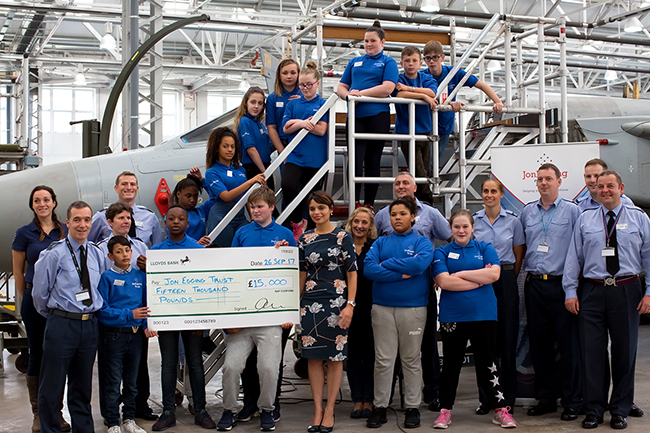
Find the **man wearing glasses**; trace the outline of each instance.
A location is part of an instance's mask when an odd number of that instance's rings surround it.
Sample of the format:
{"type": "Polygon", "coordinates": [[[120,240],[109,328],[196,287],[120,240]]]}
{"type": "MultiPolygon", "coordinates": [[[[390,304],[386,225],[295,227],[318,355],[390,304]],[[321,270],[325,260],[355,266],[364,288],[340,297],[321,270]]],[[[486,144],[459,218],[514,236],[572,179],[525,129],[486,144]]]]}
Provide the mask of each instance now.
{"type": "MultiPolygon", "coordinates": [[[[437,82],[439,86],[453,68],[453,66],[442,65],[445,58],[442,44],[437,41],[429,41],[425,46],[423,51],[424,55],[424,60],[429,72],[437,82]]],[[[464,103],[455,101],[455,96],[453,102],[450,103],[454,112],[448,111],[439,111],[438,116],[439,156],[439,163],[442,167],[441,159],[443,154],[449,143],[449,137],[454,129],[455,112],[459,112],[464,103]]],[[[503,108],[503,104],[495,92],[489,85],[482,81],[478,80],[474,75],[470,76],[463,86],[470,87],[475,87],[482,91],[494,102],[493,109],[495,113],[501,113],[503,108]]],[[[447,91],[442,93],[440,103],[446,101],[447,95],[451,93],[466,74],[465,70],[460,69],[448,83],[447,91]]]]}

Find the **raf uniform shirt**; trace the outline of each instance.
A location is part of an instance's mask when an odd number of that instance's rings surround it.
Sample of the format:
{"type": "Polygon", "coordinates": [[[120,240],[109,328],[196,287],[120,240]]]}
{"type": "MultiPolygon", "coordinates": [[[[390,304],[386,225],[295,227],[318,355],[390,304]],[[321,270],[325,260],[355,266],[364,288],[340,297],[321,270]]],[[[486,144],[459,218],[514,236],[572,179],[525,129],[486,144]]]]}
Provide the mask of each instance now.
{"type": "Polygon", "coordinates": [[[89,313],[97,311],[103,306],[103,300],[98,290],[98,285],[101,275],[105,268],[101,250],[94,244],[86,240],[83,245],[87,252],[87,266],[90,279],[92,302],[90,306],[84,305],[82,301],[77,300],[76,294],[83,290],[80,278],[66,242],[68,239],[76,258],[77,262],[81,267],[80,246],[69,234],[67,237],[54,243],[40,254],[39,259],[35,265],[32,296],[35,308],[42,316],[47,317],[51,309],[56,309],[74,313],[89,313]]]}
{"type": "Polygon", "coordinates": [[[231,247],[239,247],[274,246],[277,242],[285,240],[292,246],[297,246],[292,231],[278,224],[272,219],[271,223],[266,226],[262,226],[254,221],[238,229],[234,236],[231,247]]]}
{"type": "MultiPolygon", "coordinates": [[[[130,265],[137,269],[137,260],[140,255],[146,256],[147,252],[147,246],[140,239],[136,238],[132,238],[127,235],[127,239],[131,242],[132,255],[130,265]]],[[[114,262],[108,258],[108,243],[113,236],[110,236],[97,244],[102,253],[104,260],[105,266],[104,264],[105,269],[110,269],[114,266],[114,262]]]]}
{"type": "MultiPolygon", "coordinates": [[[[423,203],[416,199],[417,211],[412,229],[415,233],[428,238],[433,245],[436,239],[447,241],[451,236],[451,230],[448,222],[437,209],[423,203]]],[[[375,219],[375,224],[379,235],[384,236],[393,233],[393,229],[390,222],[390,216],[389,205],[377,212],[375,219]]]]}
{"type": "MultiPolygon", "coordinates": [[[[132,207],[136,228],[136,236],[140,239],[149,247],[154,244],[161,242],[163,239],[160,223],[154,212],[143,206],[135,205],[132,207]]],[[[87,239],[92,242],[98,242],[108,237],[112,237],[112,230],[107,221],[106,216],[106,208],[94,214],[92,221],[92,226],[87,239]]]]}
{"type": "Polygon", "coordinates": [[[548,209],[544,209],[541,203],[541,199],[525,205],[520,218],[525,234],[527,248],[523,268],[527,272],[539,275],[551,275],[558,276],[562,275],[568,249],[574,225],[580,213],[578,207],[573,203],[558,196],[554,203],[550,204],[548,209]]]}
{"type": "Polygon", "coordinates": [[[252,164],[253,160],[248,153],[248,148],[255,148],[259,154],[261,161],[265,163],[270,162],[270,157],[272,150],[272,146],[268,131],[265,125],[257,119],[247,113],[242,119],[241,117],[237,130],[239,140],[242,150],[242,164],[252,164]]]}
{"type": "MultiPolygon", "coordinates": [[[[374,56],[365,55],[351,59],[346,68],[341,79],[341,83],[348,85],[350,90],[363,90],[383,84],[386,80],[397,84],[399,73],[396,61],[390,57],[383,54],[383,51],[374,56]]],[[[363,102],[356,105],[356,117],[362,118],[372,116],[384,112],[390,112],[390,107],[388,103],[373,103],[363,102]]]]}
{"type": "Polygon", "coordinates": [[[479,211],[474,214],[474,236],[476,240],[483,241],[491,244],[497,252],[501,264],[514,264],[516,259],[512,248],[526,243],[522,225],[517,216],[512,212],[501,208],[500,212],[493,224],[485,214],[485,209],[479,211]]]}
{"type": "MultiPolygon", "coordinates": [[[[294,164],[301,167],[320,168],[327,161],[328,153],[328,135],[327,131],[322,137],[311,133],[307,134],[287,158],[285,162],[294,164]]],[[[302,98],[289,101],[286,108],[282,122],[282,129],[290,119],[295,119],[304,120],[314,116],[326,100],[317,95],[309,100],[302,98]]],[[[329,123],[329,116],[326,112],[319,121],[329,123]]],[[[289,139],[291,140],[301,131],[299,130],[290,135],[289,139]]]]}
{"type": "Polygon", "coordinates": [[[285,110],[290,98],[295,95],[302,96],[301,91],[297,85],[291,92],[286,91],[283,87],[281,95],[277,95],[275,92],[270,94],[267,99],[266,108],[266,115],[265,122],[267,126],[275,125],[279,136],[281,140],[289,140],[289,136],[283,132],[282,127],[283,119],[285,110]]]}
{"type": "MultiPolygon", "coordinates": [[[[581,212],[583,212],[586,210],[600,208],[600,203],[593,199],[593,198],[588,192],[584,197],[580,197],[575,200],[576,205],[578,206],[581,212]]],[[[628,206],[635,206],[631,199],[624,195],[621,195],[621,202],[628,206]]]]}
{"type": "MultiPolygon", "coordinates": [[[[428,105],[415,105],[415,134],[426,134],[432,131],[432,111],[428,105]]],[[[423,71],[419,71],[414,79],[407,78],[404,73],[399,74],[398,82],[410,87],[423,88],[427,88],[432,90],[437,93],[438,85],[431,75],[427,74],[423,71]]],[[[396,116],[394,132],[400,134],[409,134],[409,105],[395,103],[396,116]]],[[[394,98],[399,93],[396,88],[392,95],[394,98]]]]}
{"type": "MultiPolygon", "coordinates": [[[[606,245],[606,226],[609,219],[607,215],[608,209],[600,205],[595,209],[590,209],[581,214],[577,221],[571,240],[564,269],[563,287],[566,294],[566,299],[577,297],[578,278],[581,270],[585,278],[597,279],[602,280],[611,276],[606,270],[606,257],[601,254],[606,245]]],[[[643,271],[650,274],[650,220],[645,212],[636,207],[621,203],[613,211],[619,218],[616,225],[617,248],[620,268],[615,277],[622,278],[637,275],[643,271]]],[[[646,288],[645,295],[650,295],[650,278],[646,278],[646,288]]]]}

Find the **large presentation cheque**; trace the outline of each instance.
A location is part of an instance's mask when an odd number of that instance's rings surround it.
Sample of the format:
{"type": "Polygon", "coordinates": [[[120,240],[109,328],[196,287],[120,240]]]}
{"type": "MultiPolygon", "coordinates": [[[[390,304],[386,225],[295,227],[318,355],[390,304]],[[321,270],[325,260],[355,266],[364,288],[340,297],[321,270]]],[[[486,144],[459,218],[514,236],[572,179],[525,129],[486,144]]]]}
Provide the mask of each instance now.
{"type": "Polygon", "coordinates": [[[151,314],[148,320],[148,327],[152,330],[180,330],[246,327],[277,325],[287,322],[299,323],[299,276],[297,247],[260,247],[256,248],[222,248],[167,250],[149,250],[147,256],[147,298],[151,314]]]}

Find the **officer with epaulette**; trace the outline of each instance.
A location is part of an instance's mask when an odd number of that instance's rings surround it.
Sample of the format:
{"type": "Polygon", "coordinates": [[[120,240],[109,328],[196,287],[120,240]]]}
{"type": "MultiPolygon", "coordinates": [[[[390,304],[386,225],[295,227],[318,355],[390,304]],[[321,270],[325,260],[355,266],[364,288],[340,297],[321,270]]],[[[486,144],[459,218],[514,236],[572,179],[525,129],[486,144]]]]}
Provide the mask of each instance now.
{"type": "Polygon", "coordinates": [[[52,244],[41,253],[36,263],[33,284],[33,303],[38,312],[47,318],[43,347],[43,362],[40,374],[39,399],[39,415],[42,433],[60,432],[59,403],[68,376],[68,399],[73,431],[84,432],[95,431],[91,410],[92,381],[93,367],[98,340],[97,321],[94,315],[103,305],[103,300],[97,288],[101,274],[105,269],[100,249],[86,239],[92,225],[92,212],[90,206],[82,201],[76,201],[67,208],[67,219],[68,235],[63,239],[52,244]]]}
{"type": "Polygon", "coordinates": [[[642,287],[639,276],[640,272],[650,273],[650,219],[641,209],[622,203],[621,198],[624,188],[621,178],[615,171],[603,171],[598,177],[597,184],[600,204],[598,208],[585,211],[577,221],[566,260],[563,285],[566,293],[565,307],[568,311],[578,316],[580,325],[580,338],[584,353],[583,365],[585,382],[583,388],[586,410],[586,416],[582,423],[584,428],[596,428],[603,420],[603,415],[608,406],[608,397],[609,379],[607,352],[608,333],[611,339],[612,394],[609,400],[610,424],[613,429],[623,429],[627,427],[626,419],[633,404],[634,382],[639,320],[639,315],[650,312],[650,280],[646,280],[646,288],[642,287]],[[585,281],[578,294],[578,279],[582,271],[585,281]]]}
{"type": "MultiPolygon", "coordinates": [[[[497,301],[497,311],[498,315],[497,332],[498,353],[501,367],[500,377],[504,395],[504,405],[514,407],[517,394],[517,361],[516,356],[519,333],[519,295],[517,279],[523,260],[525,245],[525,238],[522,225],[518,217],[512,212],[501,207],[501,200],[504,195],[504,187],[500,181],[490,177],[481,184],[481,192],[485,209],[479,211],[474,214],[474,236],[476,240],[490,243],[496,249],[501,265],[501,271],[499,279],[492,284],[497,301]]],[[[493,409],[488,405],[489,399],[479,388],[480,405],[476,410],[476,414],[485,415],[493,409]]]]}
{"type": "MultiPolygon", "coordinates": [[[[599,158],[595,158],[586,162],[584,169],[584,175],[585,185],[589,193],[574,200],[581,212],[590,209],[595,209],[600,207],[600,203],[598,197],[597,179],[600,173],[609,168],[606,162],[599,158]]],[[[621,200],[625,205],[634,206],[634,203],[629,198],[622,194],[621,200]]],[[[637,416],[642,416],[643,412],[637,416]]]]}
{"type": "Polygon", "coordinates": [[[558,411],[556,402],[559,395],[564,409],[561,415],[562,420],[576,420],[581,403],[581,368],[577,318],[564,308],[564,292],[562,287],[563,269],[574,225],[580,213],[578,207],[572,202],[559,197],[559,188],[562,182],[560,170],[553,164],[547,163],[540,166],[537,172],[537,187],[541,198],[526,205],[520,218],[526,238],[526,251],[523,268],[527,273],[525,285],[525,298],[530,349],[535,373],[535,394],[538,404],[528,409],[528,415],[536,416],[558,411]],[[560,355],[559,365],[556,360],[558,350],[560,355]]]}
{"type": "MultiPolygon", "coordinates": [[[[134,173],[126,171],[118,175],[114,189],[118,196],[118,202],[122,203],[132,208],[133,212],[132,217],[132,224],[128,234],[132,237],[136,237],[140,239],[149,247],[163,241],[163,236],[159,221],[154,212],[143,206],[135,205],[135,201],[139,188],[137,178],[134,173]]],[[[93,242],[98,242],[112,235],[112,230],[107,221],[105,208],[96,213],[93,217],[93,225],[90,233],[88,239],[93,242]]]]}

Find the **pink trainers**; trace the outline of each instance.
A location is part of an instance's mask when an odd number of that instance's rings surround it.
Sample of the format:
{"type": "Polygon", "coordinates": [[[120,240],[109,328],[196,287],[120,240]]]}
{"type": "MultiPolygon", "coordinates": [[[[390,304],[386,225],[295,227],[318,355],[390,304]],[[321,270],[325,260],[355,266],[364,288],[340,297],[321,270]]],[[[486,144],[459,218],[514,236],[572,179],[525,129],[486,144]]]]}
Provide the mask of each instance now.
{"type": "Polygon", "coordinates": [[[445,409],[441,409],[440,414],[436,420],[433,425],[433,428],[441,429],[445,429],[449,427],[448,426],[452,424],[451,417],[451,410],[445,409]]]}
{"type": "Polygon", "coordinates": [[[495,424],[499,425],[503,428],[513,428],[517,427],[517,423],[509,412],[511,407],[503,407],[505,408],[496,409],[494,417],[492,421],[495,424]]]}
{"type": "Polygon", "coordinates": [[[303,218],[300,223],[297,224],[293,222],[291,222],[292,231],[295,239],[297,244],[298,242],[300,237],[304,232],[304,230],[307,224],[307,221],[303,218]]]}

